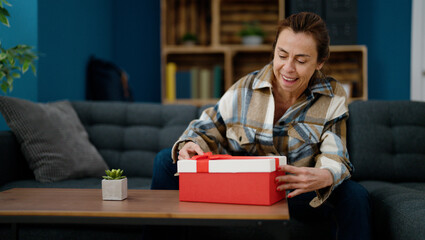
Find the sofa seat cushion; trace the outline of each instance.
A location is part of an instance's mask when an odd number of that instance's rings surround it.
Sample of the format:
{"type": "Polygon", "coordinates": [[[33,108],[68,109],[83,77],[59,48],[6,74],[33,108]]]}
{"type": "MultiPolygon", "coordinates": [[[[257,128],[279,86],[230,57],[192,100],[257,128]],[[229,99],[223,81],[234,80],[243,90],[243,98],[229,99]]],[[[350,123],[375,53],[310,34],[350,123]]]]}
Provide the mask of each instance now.
{"type": "Polygon", "coordinates": [[[369,191],[372,209],[372,218],[374,234],[375,239],[385,239],[389,240],[394,239],[402,239],[406,240],[421,239],[425,236],[425,230],[424,226],[425,218],[425,183],[393,183],[378,181],[362,181],[361,184],[369,191]]]}
{"type": "MultiPolygon", "coordinates": [[[[50,183],[42,183],[35,180],[21,180],[8,183],[0,187],[0,191],[2,191],[14,188],[69,188],[92,189],[101,189],[101,184],[102,178],[86,178],[84,179],[75,179],[69,180],[50,183]]],[[[128,178],[128,189],[150,189],[151,179],[149,178],[134,177],[132,178],[128,178]]]]}
{"type": "Polygon", "coordinates": [[[397,185],[405,187],[410,189],[414,189],[422,192],[425,193],[425,183],[421,182],[410,182],[406,183],[398,183],[397,185]]]}

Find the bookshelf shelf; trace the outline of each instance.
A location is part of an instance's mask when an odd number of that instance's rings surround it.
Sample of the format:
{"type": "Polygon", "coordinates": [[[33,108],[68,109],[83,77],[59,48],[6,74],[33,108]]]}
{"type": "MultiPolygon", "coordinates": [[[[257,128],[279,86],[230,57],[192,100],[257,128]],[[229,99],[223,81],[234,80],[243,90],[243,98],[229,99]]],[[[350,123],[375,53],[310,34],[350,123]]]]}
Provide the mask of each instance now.
{"type": "Polygon", "coordinates": [[[202,53],[200,54],[209,53],[223,53],[229,50],[227,48],[223,46],[218,47],[204,46],[167,46],[162,49],[164,55],[173,54],[191,54],[202,53]]]}
{"type": "Polygon", "coordinates": [[[163,104],[182,104],[200,106],[207,105],[212,104],[212,105],[217,103],[219,99],[212,98],[210,99],[177,99],[173,101],[169,101],[166,99],[163,100],[163,104]]]}
{"type": "MultiPolygon", "coordinates": [[[[275,29],[278,22],[284,18],[285,6],[285,0],[251,0],[247,1],[237,0],[161,0],[161,69],[162,103],[167,104],[187,104],[196,105],[213,104],[217,102],[220,96],[238,80],[245,75],[260,68],[272,60],[272,45],[275,35],[275,29]],[[166,71],[168,63],[175,63],[178,76],[186,76],[186,79],[179,78],[174,79],[176,92],[188,85],[187,87],[194,88],[191,83],[200,80],[192,77],[194,69],[199,71],[208,70],[210,75],[209,80],[213,82],[202,86],[212,87],[207,96],[179,96],[169,98],[167,94],[173,86],[168,84],[166,71]],[[255,46],[242,45],[240,38],[237,34],[246,20],[258,20],[266,33],[263,44],[255,46]],[[196,45],[188,46],[181,41],[185,33],[194,33],[198,38],[196,45]],[[213,83],[220,80],[219,84],[213,83]],[[191,79],[187,79],[189,75],[191,79]]],[[[342,82],[350,92],[350,100],[357,99],[367,99],[367,50],[365,46],[353,45],[346,46],[331,46],[331,55],[325,72],[342,82]]],[[[193,88],[189,92],[193,92],[193,88]]]]}
{"type": "Polygon", "coordinates": [[[272,46],[263,44],[263,45],[254,46],[250,46],[238,45],[234,44],[232,45],[209,46],[182,46],[176,45],[164,46],[162,50],[162,54],[185,53],[217,53],[222,52],[220,53],[231,52],[267,52],[265,51],[272,52],[272,46]]]}

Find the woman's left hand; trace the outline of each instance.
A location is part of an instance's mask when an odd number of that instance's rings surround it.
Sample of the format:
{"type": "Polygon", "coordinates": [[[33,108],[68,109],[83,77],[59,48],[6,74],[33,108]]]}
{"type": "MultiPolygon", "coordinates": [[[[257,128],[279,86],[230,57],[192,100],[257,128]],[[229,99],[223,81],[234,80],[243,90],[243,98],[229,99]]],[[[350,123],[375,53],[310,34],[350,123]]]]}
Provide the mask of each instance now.
{"type": "Polygon", "coordinates": [[[286,197],[291,198],[300,194],[317,190],[326,187],[333,185],[333,176],[329,170],[325,169],[316,168],[308,167],[297,167],[289,165],[281,165],[278,170],[283,172],[290,173],[280,176],[276,177],[276,182],[280,185],[276,188],[280,191],[291,189],[295,189],[286,197]]]}

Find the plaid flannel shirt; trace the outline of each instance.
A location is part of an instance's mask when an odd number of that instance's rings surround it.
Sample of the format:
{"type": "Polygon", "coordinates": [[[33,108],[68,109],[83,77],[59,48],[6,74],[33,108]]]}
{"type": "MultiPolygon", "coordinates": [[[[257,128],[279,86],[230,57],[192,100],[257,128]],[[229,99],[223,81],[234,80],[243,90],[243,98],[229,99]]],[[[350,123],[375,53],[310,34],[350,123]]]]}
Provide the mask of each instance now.
{"type": "Polygon", "coordinates": [[[277,122],[273,124],[275,104],[272,92],[273,71],[272,62],[260,70],[249,74],[238,81],[227,91],[216,105],[205,110],[199,119],[193,120],[173,147],[172,156],[176,162],[178,151],[188,140],[196,143],[206,152],[210,151],[215,154],[248,155],[264,156],[269,155],[287,155],[288,163],[295,166],[314,167],[328,169],[333,175],[333,185],[316,191],[317,195],[309,204],[314,207],[320,206],[329,196],[334,188],[351,176],[352,166],[349,160],[346,144],[346,120],[348,116],[348,110],[345,91],[337,81],[331,78],[311,80],[308,87],[293,106],[291,106],[277,122]]]}

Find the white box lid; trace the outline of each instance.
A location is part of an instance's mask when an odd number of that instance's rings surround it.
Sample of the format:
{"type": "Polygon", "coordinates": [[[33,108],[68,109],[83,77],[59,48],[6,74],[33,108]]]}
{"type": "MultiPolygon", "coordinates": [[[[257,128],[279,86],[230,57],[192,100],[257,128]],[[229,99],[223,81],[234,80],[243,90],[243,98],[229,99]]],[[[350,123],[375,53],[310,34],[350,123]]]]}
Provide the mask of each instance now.
{"type": "Polygon", "coordinates": [[[208,161],[208,173],[227,173],[256,172],[271,172],[276,171],[276,161],[278,161],[279,165],[283,165],[287,164],[286,157],[284,156],[260,156],[258,157],[251,157],[248,159],[241,157],[240,159],[236,158],[229,159],[209,160],[177,160],[177,167],[178,173],[196,173],[198,168],[198,161],[208,161]]]}

